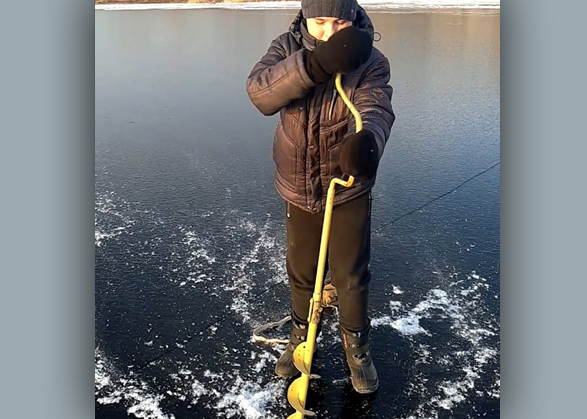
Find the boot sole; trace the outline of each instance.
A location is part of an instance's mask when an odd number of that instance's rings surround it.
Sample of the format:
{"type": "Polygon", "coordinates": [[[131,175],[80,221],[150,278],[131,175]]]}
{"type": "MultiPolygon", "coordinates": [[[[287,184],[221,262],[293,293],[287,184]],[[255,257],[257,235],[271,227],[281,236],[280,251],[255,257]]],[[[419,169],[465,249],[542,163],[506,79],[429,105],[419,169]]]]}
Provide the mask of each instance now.
{"type": "MultiPolygon", "coordinates": [[[[369,394],[373,393],[377,391],[379,386],[379,380],[376,385],[372,388],[364,389],[357,389],[353,382],[353,387],[356,392],[360,394],[369,394]]],[[[352,383],[352,378],[351,381],[352,383]]]]}
{"type": "Polygon", "coordinates": [[[371,387],[361,389],[356,386],[352,376],[351,369],[348,362],[348,358],[345,363],[346,370],[350,377],[353,388],[357,393],[362,394],[369,394],[373,393],[377,391],[379,386],[379,381],[378,376],[376,383],[371,387]]]}

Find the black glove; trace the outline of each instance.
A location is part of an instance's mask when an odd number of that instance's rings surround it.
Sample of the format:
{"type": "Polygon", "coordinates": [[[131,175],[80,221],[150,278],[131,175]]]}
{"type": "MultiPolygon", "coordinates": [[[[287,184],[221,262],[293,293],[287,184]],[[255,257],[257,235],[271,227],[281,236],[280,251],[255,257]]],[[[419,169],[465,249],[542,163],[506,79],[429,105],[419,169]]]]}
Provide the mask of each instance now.
{"type": "Polygon", "coordinates": [[[312,80],[317,84],[326,83],[335,73],[348,73],[358,68],[362,65],[367,62],[372,52],[373,42],[371,35],[366,31],[350,26],[337,32],[329,38],[327,42],[318,45],[313,51],[309,51],[305,58],[305,67],[312,80]]]}
{"type": "Polygon", "coordinates": [[[340,146],[339,159],[340,165],[343,173],[354,176],[359,180],[364,180],[369,179],[375,176],[379,162],[379,155],[377,143],[373,134],[370,130],[363,129],[357,133],[346,136],[342,141],[340,146]]]}

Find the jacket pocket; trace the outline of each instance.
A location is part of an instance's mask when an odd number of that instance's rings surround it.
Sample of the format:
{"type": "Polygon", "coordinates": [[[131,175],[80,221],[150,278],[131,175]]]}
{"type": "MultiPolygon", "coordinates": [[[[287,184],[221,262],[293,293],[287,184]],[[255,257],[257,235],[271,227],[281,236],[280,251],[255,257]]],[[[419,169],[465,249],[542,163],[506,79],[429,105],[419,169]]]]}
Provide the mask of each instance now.
{"type": "Polygon", "coordinates": [[[343,178],[344,174],[342,171],[340,164],[340,147],[341,143],[339,142],[330,147],[328,151],[328,156],[329,178],[329,182],[333,178],[343,178]]]}
{"type": "Polygon", "coordinates": [[[347,133],[349,120],[345,118],[345,120],[340,121],[333,125],[329,126],[322,126],[320,129],[320,137],[326,148],[326,151],[330,150],[333,147],[340,143],[347,133]]]}
{"type": "Polygon", "coordinates": [[[273,149],[273,159],[275,163],[278,174],[285,183],[287,183],[290,189],[295,190],[296,183],[298,172],[298,168],[299,154],[297,145],[289,138],[282,126],[281,122],[279,122],[274,138],[273,149]]]}
{"type": "Polygon", "coordinates": [[[340,152],[340,147],[343,139],[346,135],[348,130],[348,120],[344,120],[326,129],[320,133],[323,143],[325,144],[328,167],[329,179],[336,177],[341,178],[343,175],[342,170],[340,167],[340,160],[339,156],[340,152]]]}

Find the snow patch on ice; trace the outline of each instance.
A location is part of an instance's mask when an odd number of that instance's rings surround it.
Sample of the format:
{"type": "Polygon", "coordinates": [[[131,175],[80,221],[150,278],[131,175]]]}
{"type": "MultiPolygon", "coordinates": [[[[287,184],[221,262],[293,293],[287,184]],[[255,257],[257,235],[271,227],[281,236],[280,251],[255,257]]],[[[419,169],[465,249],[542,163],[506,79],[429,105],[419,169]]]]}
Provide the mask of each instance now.
{"type": "Polygon", "coordinates": [[[223,290],[233,295],[231,309],[241,317],[245,323],[252,324],[252,306],[255,302],[253,291],[261,287],[265,289],[271,283],[285,282],[286,275],[284,259],[285,249],[270,232],[271,224],[269,220],[262,225],[255,224],[249,220],[241,220],[238,224],[239,230],[231,234],[247,234],[255,239],[254,245],[236,256],[228,268],[227,279],[222,286],[223,290]]]}
{"type": "MultiPolygon", "coordinates": [[[[405,302],[391,301],[389,305],[391,313],[372,318],[372,327],[391,327],[411,342],[417,356],[416,365],[423,366],[410,385],[408,392],[422,400],[418,406],[407,419],[438,417],[438,409],[451,410],[473,394],[499,398],[499,370],[495,371],[497,378],[491,388],[477,389],[476,384],[483,374],[487,374],[488,363],[499,363],[499,346],[489,340],[499,335],[499,319],[487,318],[483,301],[489,294],[490,287],[485,278],[475,272],[468,275],[453,273],[447,276],[450,281],[441,281],[444,288],[434,288],[427,293],[424,299],[411,308],[405,302]],[[431,379],[426,372],[436,365],[440,368],[450,367],[453,372],[460,372],[458,378],[451,380],[443,380],[431,387],[431,379]],[[443,320],[450,321],[450,332],[448,336],[437,336],[433,331],[424,329],[420,324],[423,319],[429,320],[431,324],[443,320]],[[447,353],[446,349],[456,347],[447,353]]],[[[434,274],[443,275],[439,271],[434,274]]]]}
{"type": "Polygon", "coordinates": [[[99,247],[103,245],[106,241],[121,235],[135,224],[135,220],[129,216],[129,203],[119,198],[112,192],[97,194],[95,196],[95,245],[99,247]]]}
{"type": "Polygon", "coordinates": [[[95,348],[95,385],[96,403],[105,404],[123,403],[127,409],[127,413],[141,419],[175,419],[174,414],[167,414],[160,408],[159,403],[164,399],[164,395],[152,394],[148,384],[135,377],[132,371],[127,374],[123,374],[110,362],[99,348],[95,348]]]}
{"type": "Polygon", "coordinates": [[[276,419],[279,417],[270,413],[270,406],[278,401],[281,402],[281,396],[285,385],[283,381],[266,383],[264,386],[254,382],[245,380],[238,375],[234,383],[222,397],[216,406],[228,418],[236,417],[248,419],[276,419]]]}

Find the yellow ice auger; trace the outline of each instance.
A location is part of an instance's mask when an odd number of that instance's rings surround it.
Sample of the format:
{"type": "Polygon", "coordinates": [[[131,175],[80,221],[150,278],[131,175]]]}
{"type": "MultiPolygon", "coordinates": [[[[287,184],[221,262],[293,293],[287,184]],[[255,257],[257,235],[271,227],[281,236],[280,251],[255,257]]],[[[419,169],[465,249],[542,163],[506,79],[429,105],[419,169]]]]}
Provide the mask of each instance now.
{"type": "MultiPolygon", "coordinates": [[[[319,376],[311,374],[311,366],[315,344],[317,329],[322,311],[321,298],[324,271],[326,259],[335,191],[336,184],[346,187],[351,187],[354,181],[353,175],[346,181],[336,178],[332,179],[328,191],[323,226],[319,257],[314,292],[310,304],[308,320],[309,324],[306,341],[297,346],[294,352],[294,365],[303,374],[293,382],[288,389],[287,396],[290,405],[295,408],[296,412],[288,417],[288,419],[302,419],[306,416],[315,416],[314,412],[305,409],[305,405],[310,378],[318,378],[319,376]]],[[[341,84],[342,74],[338,73],[335,80],[337,91],[356,119],[356,133],[362,129],[362,121],[359,113],[346,95],[341,84]]]]}

